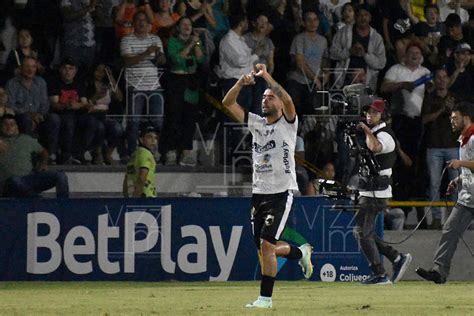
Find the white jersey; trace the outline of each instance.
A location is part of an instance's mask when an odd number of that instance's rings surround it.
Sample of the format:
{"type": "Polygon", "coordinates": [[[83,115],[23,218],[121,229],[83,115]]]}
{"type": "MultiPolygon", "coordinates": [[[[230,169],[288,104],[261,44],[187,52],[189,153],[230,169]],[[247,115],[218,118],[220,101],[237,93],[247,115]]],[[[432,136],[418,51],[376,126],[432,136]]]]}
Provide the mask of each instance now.
{"type": "Polygon", "coordinates": [[[253,187],[252,192],[255,194],[271,194],[280,193],[289,190],[298,190],[296,179],[295,164],[295,160],[294,156],[295,150],[298,122],[297,116],[293,122],[288,122],[284,116],[272,124],[268,124],[265,118],[252,113],[248,113],[247,124],[252,136],[253,180],[253,187]]]}

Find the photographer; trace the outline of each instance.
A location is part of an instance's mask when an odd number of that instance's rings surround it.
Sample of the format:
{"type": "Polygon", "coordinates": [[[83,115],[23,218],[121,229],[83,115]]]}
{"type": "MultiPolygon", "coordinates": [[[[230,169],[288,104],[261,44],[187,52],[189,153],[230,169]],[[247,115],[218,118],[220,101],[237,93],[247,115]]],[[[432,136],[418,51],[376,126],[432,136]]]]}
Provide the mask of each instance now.
{"type": "Polygon", "coordinates": [[[387,199],[392,197],[390,179],[392,172],[392,167],[396,159],[396,145],[393,131],[387,125],[384,121],[385,102],[379,99],[374,101],[365,109],[366,123],[360,122],[358,127],[365,133],[365,144],[368,150],[360,149],[358,158],[360,162],[359,173],[359,183],[358,187],[360,196],[358,202],[359,209],[356,215],[356,232],[362,250],[368,261],[373,274],[370,278],[361,283],[368,284],[390,284],[401,279],[412,259],[410,254],[401,254],[378,238],[375,233],[375,224],[378,213],[387,208],[387,199]],[[393,274],[390,280],[386,274],[379,252],[387,257],[393,264],[393,274]]]}

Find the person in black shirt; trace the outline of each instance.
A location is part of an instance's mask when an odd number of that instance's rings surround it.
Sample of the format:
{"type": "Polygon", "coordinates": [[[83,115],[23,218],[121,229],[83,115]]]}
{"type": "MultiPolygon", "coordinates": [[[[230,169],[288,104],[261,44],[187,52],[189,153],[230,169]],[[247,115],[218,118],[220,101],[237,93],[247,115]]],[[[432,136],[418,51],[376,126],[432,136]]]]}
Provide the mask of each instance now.
{"type": "MultiPolygon", "coordinates": [[[[66,164],[79,164],[85,162],[83,155],[86,149],[87,145],[91,143],[91,139],[95,134],[97,127],[96,121],[88,114],[89,108],[89,104],[86,95],[85,87],[76,79],[77,69],[76,62],[70,58],[64,58],[59,69],[60,76],[56,80],[52,80],[48,86],[48,93],[50,100],[50,119],[48,123],[48,136],[50,140],[52,151],[50,154],[56,153],[59,145],[61,153],[57,163],[66,164]],[[76,133],[76,127],[77,131],[81,131],[84,133],[76,133]]],[[[54,162],[55,158],[53,155],[50,162],[54,162]]]]}
{"type": "Polygon", "coordinates": [[[472,50],[470,45],[466,43],[459,43],[454,51],[454,60],[447,65],[448,74],[450,78],[449,85],[449,91],[454,93],[459,96],[459,98],[465,101],[474,102],[474,95],[472,92],[472,88],[474,85],[474,68],[471,61],[471,56],[472,50]]]}

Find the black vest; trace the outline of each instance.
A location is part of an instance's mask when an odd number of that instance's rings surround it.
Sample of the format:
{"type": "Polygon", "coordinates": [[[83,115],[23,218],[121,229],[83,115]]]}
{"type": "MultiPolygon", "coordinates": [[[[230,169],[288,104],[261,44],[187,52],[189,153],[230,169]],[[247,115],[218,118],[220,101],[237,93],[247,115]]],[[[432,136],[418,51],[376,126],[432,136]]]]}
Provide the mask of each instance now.
{"type": "MultiPolygon", "coordinates": [[[[380,170],[382,170],[392,168],[395,163],[397,155],[396,154],[396,150],[392,150],[394,151],[388,153],[376,155],[375,158],[379,164],[380,166],[380,170]]],[[[373,133],[376,138],[378,133],[384,132],[388,133],[394,140],[395,142],[396,138],[395,135],[391,128],[387,126],[386,126],[382,128],[373,133]]]]}

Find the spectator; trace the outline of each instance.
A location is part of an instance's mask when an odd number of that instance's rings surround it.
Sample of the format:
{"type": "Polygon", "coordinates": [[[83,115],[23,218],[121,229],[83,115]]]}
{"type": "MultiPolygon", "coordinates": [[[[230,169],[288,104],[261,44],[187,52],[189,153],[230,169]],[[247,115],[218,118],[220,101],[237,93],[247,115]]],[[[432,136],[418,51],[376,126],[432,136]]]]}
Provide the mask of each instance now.
{"type": "Polygon", "coordinates": [[[210,5],[206,1],[202,2],[201,0],[183,0],[179,3],[178,12],[180,16],[185,16],[190,18],[192,22],[194,27],[198,29],[202,28],[205,29],[209,24],[212,28],[216,28],[216,21],[213,15],[212,9],[210,5]]]}
{"type": "Polygon", "coordinates": [[[24,25],[30,30],[31,35],[35,42],[35,48],[37,48],[42,65],[48,70],[51,65],[56,53],[59,53],[59,46],[57,45],[63,32],[62,23],[62,16],[60,6],[62,1],[27,1],[27,5],[25,9],[25,14],[28,18],[24,25]]]}
{"type": "Polygon", "coordinates": [[[394,48],[393,44],[395,37],[399,34],[403,34],[413,26],[419,22],[418,18],[414,16],[411,10],[410,0],[396,0],[387,2],[384,7],[385,9],[383,13],[383,35],[385,43],[385,48],[388,50],[393,50],[394,48]]]}
{"type": "Polygon", "coordinates": [[[18,45],[17,49],[12,50],[9,55],[7,61],[6,66],[6,70],[10,77],[20,74],[20,68],[25,57],[31,57],[37,60],[37,69],[40,74],[44,73],[44,68],[39,58],[38,53],[32,46],[33,42],[33,39],[29,30],[25,29],[21,29],[17,34],[18,45]]]}
{"type": "Polygon", "coordinates": [[[293,40],[290,50],[290,54],[293,60],[294,68],[288,75],[287,90],[294,102],[298,115],[308,114],[312,114],[316,105],[314,97],[317,91],[322,90],[322,84],[319,76],[322,75],[321,66],[327,64],[326,60],[328,56],[327,48],[327,40],[316,32],[319,24],[319,16],[313,11],[309,11],[304,14],[304,23],[305,31],[296,36],[293,40]]]}
{"type": "Polygon", "coordinates": [[[65,58],[61,63],[59,70],[59,78],[52,80],[48,85],[48,91],[50,102],[50,119],[47,121],[46,128],[48,136],[48,148],[50,151],[50,163],[55,163],[56,159],[59,164],[77,164],[86,163],[82,154],[86,151],[85,147],[93,141],[91,138],[79,140],[80,134],[76,133],[76,129],[83,132],[88,135],[95,135],[97,126],[94,126],[95,120],[87,114],[89,104],[88,103],[86,93],[82,82],[76,78],[78,69],[74,60],[70,58],[65,58]],[[61,153],[60,157],[56,157],[58,153],[58,147],[60,147],[61,153]],[[80,141],[80,145],[75,145],[80,141]]]}
{"type": "Polygon", "coordinates": [[[330,20],[333,21],[339,21],[343,19],[344,12],[344,5],[345,5],[351,1],[349,0],[320,0],[319,3],[320,3],[320,7],[326,7],[329,12],[331,15],[330,20]]]}
{"type": "Polygon", "coordinates": [[[56,186],[56,196],[60,198],[69,196],[69,190],[67,176],[62,172],[47,171],[48,153],[36,140],[25,134],[20,134],[14,116],[6,115],[1,119],[0,155],[0,183],[3,189],[3,196],[8,197],[22,198],[27,197],[35,197],[42,192],[52,188],[56,186]],[[39,155],[38,165],[36,167],[32,158],[34,154],[39,155]]]}
{"type": "MultiPolygon", "coordinates": [[[[287,79],[287,74],[291,66],[291,58],[289,53],[293,37],[297,34],[295,24],[287,17],[288,13],[286,6],[286,0],[274,1],[270,6],[269,17],[269,22],[273,27],[270,37],[275,47],[274,57],[275,65],[273,76],[277,82],[285,82],[287,79]]],[[[293,10],[289,12],[292,14],[293,19],[297,19],[301,20],[301,17],[293,10]]]]}
{"type": "MultiPolygon", "coordinates": [[[[5,65],[10,52],[15,48],[16,44],[16,30],[13,24],[13,20],[11,16],[10,17],[8,11],[4,13],[4,18],[0,19],[0,85],[4,85],[10,78],[7,73],[1,71],[1,68],[5,65]]],[[[9,9],[5,8],[7,10],[9,9]]]]}
{"type": "Polygon", "coordinates": [[[455,14],[459,16],[462,23],[466,23],[469,19],[469,16],[468,11],[461,7],[461,2],[464,2],[463,5],[467,5],[472,7],[472,2],[468,1],[452,0],[439,0],[437,1],[436,1],[440,11],[440,17],[441,21],[445,21],[450,14],[455,14]]]}
{"type": "Polygon", "coordinates": [[[336,34],[331,47],[330,55],[332,59],[337,61],[336,68],[344,70],[342,76],[338,76],[335,83],[336,87],[340,88],[344,85],[348,69],[359,68],[364,68],[366,71],[366,82],[374,92],[377,86],[377,81],[378,71],[384,68],[386,61],[386,54],[382,36],[374,29],[370,27],[371,15],[366,6],[359,6],[356,10],[356,21],[354,26],[349,25],[338,31],[336,34]]]}
{"type": "MultiPolygon", "coordinates": [[[[267,69],[270,74],[272,74],[274,69],[274,46],[272,41],[267,35],[270,29],[268,18],[264,13],[258,15],[253,23],[254,28],[253,32],[245,33],[244,38],[246,43],[251,50],[253,54],[255,54],[259,57],[258,62],[267,65],[267,69]]],[[[252,89],[253,94],[252,99],[253,104],[251,108],[256,111],[253,113],[261,115],[261,104],[263,92],[266,88],[266,82],[261,78],[258,77],[254,79],[256,82],[252,89]]]]}
{"type": "Polygon", "coordinates": [[[150,21],[144,12],[137,12],[133,19],[134,33],[123,38],[121,42],[121,52],[126,68],[125,73],[127,92],[127,115],[129,116],[127,124],[127,133],[128,153],[129,155],[134,152],[137,145],[139,124],[141,115],[150,115],[157,129],[161,123],[159,116],[163,115],[163,108],[164,104],[161,88],[159,70],[156,65],[164,65],[166,61],[162,43],[158,36],[149,34],[150,25],[150,21]]]}
{"type": "Polygon", "coordinates": [[[64,20],[64,48],[64,55],[73,58],[79,66],[87,70],[93,64],[95,57],[96,44],[95,39],[94,26],[91,13],[95,11],[97,0],[62,0],[61,5],[61,9],[64,20]]]}
{"type": "MultiPolygon", "coordinates": [[[[258,55],[252,53],[252,51],[245,42],[243,35],[248,30],[248,24],[247,19],[244,15],[230,16],[230,26],[231,30],[224,36],[220,43],[219,50],[219,66],[217,70],[218,75],[222,80],[222,86],[224,95],[234,85],[241,76],[250,73],[258,59],[258,55]]],[[[241,91],[238,98],[239,103],[243,106],[245,110],[258,113],[259,110],[253,108],[252,95],[252,86],[244,86],[241,91]]]]}
{"type": "Polygon", "coordinates": [[[8,94],[6,90],[2,87],[0,87],[0,118],[1,118],[8,114],[11,115],[15,115],[15,113],[13,109],[8,106],[8,94]]]}
{"type": "Polygon", "coordinates": [[[222,38],[229,30],[229,22],[227,17],[229,8],[229,0],[212,0],[210,3],[215,21],[217,22],[215,27],[208,25],[208,28],[211,33],[214,40],[215,45],[217,46],[222,38]]]}
{"type": "MultiPolygon", "coordinates": [[[[122,0],[122,2],[118,8],[115,18],[115,30],[117,39],[121,40],[124,37],[133,33],[133,18],[137,11],[137,7],[134,0],[122,0]]],[[[152,16],[149,16],[149,20],[153,20],[152,16]]]]}
{"type": "Polygon", "coordinates": [[[89,114],[96,119],[97,135],[95,143],[91,144],[92,151],[91,155],[93,164],[101,164],[104,162],[108,165],[116,164],[112,158],[112,153],[119,144],[123,134],[123,130],[121,124],[114,119],[106,116],[108,112],[109,106],[113,99],[118,102],[122,102],[123,98],[123,94],[118,86],[116,81],[110,68],[103,64],[98,64],[93,70],[90,82],[92,83],[88,90],[88,94],[90,106],[89,114]],[[108,142],[104,145],[104,139],[108,142]]]}
{"type": "Polygon", "coordinates": [[[92,12],[92,16],[95,28],[96,54],[97,60],[104,63],[110,63],[115,59],[116,39],[114,27],[114,22],[112,12],[115,6],[118,5],[117,0],[96,0],[97,4],[94,11],[92,12]]]}
{"type": "Polygon", "coordinates": [[[394,169],[394,196],[409,199],[420,193],[418,181],[424,177],[420,175],[418,177],[418,163],[419,148],[422,132],[421,111],[425,89],[425,84],[423,83],[416,86],[414,81],[430,74],[429,70],[421,65],[422,57],[422,51],[421,44],[412,41],[407,47],[404,62],[392,66],[387,72],[381,87],[382,92],[392,94],[392,128],[401,146],[397,146],[397,152],[402,158],[402,165],[398,164],[394,169]],[[403,146],[404,155],[399,152],[403,146]]]}
{"type": "Polygon", "coordinates": [[[420,118],[425,88],[425,83],[415,86],[415,81],[422,77],[430,74],[429,70],[421,65],[422,59],[422,52],[421,45],[415,41],[407,45],[405,61],[391,67],[386,74],[381,88],[382,92],[391,93],[395,96],[402,98],[392,98],[393,130],[410,158],[414,160],[418,153],[418,148],[422,130],[421,117],[420,118]]]}
{"type": "Polygon", "coordinates": [[[346,26],[352,26],[355,22],[355,7],[353,3],[349,2],[347,2],[342,6],[341,11],[341,16],[339,22],[335,23],[335,28],[336,32],[346,26]]]}
{"type": "Polygon", "coordinates": [[[438,45],[439,57],[439,65],[447,64],[447,63],[454,58],[454,52],[457,46],[458,45],[465,42],[471,46],[473,45],[472,40],[464,36],[462,27],[461,20],[457,14],[451,13],[453,14],[449,14],[445,21],[446,31],[446,35],[441,37],[440,41],[438,45]]]}
{"type": "Polygon", "coordinates": [[[9,80],[6,86],[8,94],[8,104],[17,114],[17,118],[20,132],[28,134],[36,134],[40,127],[47,117],[49,109],[49,103],[46,83],[44,79],[36,75],[37,69],[37,61],[34,57],[26,56],[23,60],[20,70],[20,75],[9,80]]]}
{"type": "Polygon", "coordinates": [[[423,45],[423,50],[424,56],[429,56],[428,60],[425,61],[425,65],[429,68],[433,68],[436,64],[438,60],[438,44],[440,40],[441,36],[444,36],[446,32],[444,23],[439,22],[439,11],[438,7],[434,4],[425,7],[424,11],[425,11],[426,22],[420,22],[414,26],[414,31],[415,35],[419,38],[423,45]]]}
{"type": "MultiPolygon", "coordinates": [[[[450,119],[452,109],[456,100],[452,93],[448,91],[449,78],[447,72],[443,67],[435,71],[434,84],[434,91],[426,95],[423,101],[422,112],[422,121],[425,131],[425,138],[427,150],[426,157],[427,165],[429,169],[430,186],[429,193],[429,197],[431,201],[440,201],[440,191],[442,171],[448,161],[459,159],[457,139],[460,133],[452,131],[450,119]]],[[[432,207],[432,228],[437,229],[441,229],[441,212],[439,207],[432,207]]],[[[456,170],[448,169],[449,181],[453,180],[457,174],[456,170]]]]}
{"type": "Polygon", "coordinates": [[[140,135],[139,139],[140,145],[134,152],[127,166],[127,172],[124,179],[123,186],[123,193],[126,198],[131,197],[138,198],[143,197],[152,198],[156,198],[156,163],[153,153],[156,152],[158,139],[157,132],[153,123],[147,125],[143,125],[140,131],[140,135]]]}
{"type": "Polygon", "coordinates": [[[162,41],[165,48],[167,47],[167,43],[170,36],[173,28],[176,24],[180,17],[180,16],[177,12],[173,12],[172,7],[169,0],[158,0],[158,11],[154,13],[154,17],[153,19],[151,33],[158,35],[162,41]]]}
{"type": "Polygon", "coordinates": [[[422,40],[428,45],[432,46],[436,46],[441,36],[445,35],[445,25],[439,21],[439,9],[436,5],[433,4],[425,6],[424,10],[425,14],[426,22],[420,22],[414,26],[414,34],[422,40]]]}
{"type": "Polygon", "coordinates": [[[470,45],[466,43],[459,43],[454,52],[454,60],[447,64],[447,68],[449,79],[449,91],[455,93],[461,100],[465,101],[474,102],[474,95],[472,89],[474,86],[474,67],[471,58],[472,50],[470,45]]]}
{"type": "Polygon", "coordinates": [[[160,148],[160,152],[167,155],[165,161],[166,165],[176,165],[177,161],[181,166],[195,166],[197,161],[191,156],[191,152],[193,145],[193,136],[195,131],[196,123],[197,104],[199,100],[198,83],[198,66],[204,61],[204,54],[201,42],[199,36],[193,32],[192,23],[190,18],[185,17],[180,19],[177,25],[178,34],[170,38],[168,47],[169,73],[169,80],[167,90],[169,94],[168,103],[165,107],[165,119],[162,143],[165,148],[160,148]]]}

